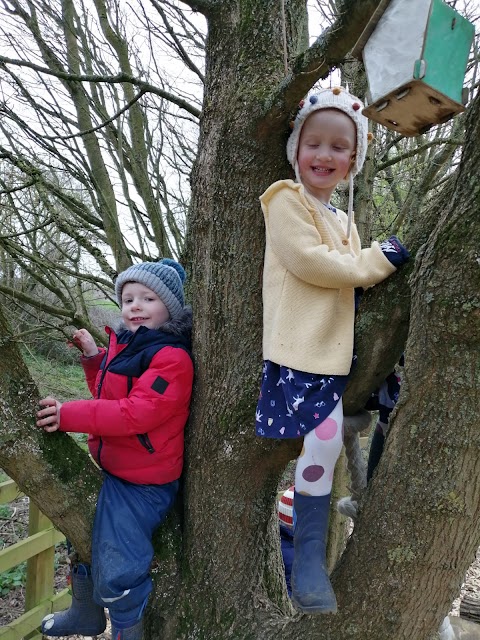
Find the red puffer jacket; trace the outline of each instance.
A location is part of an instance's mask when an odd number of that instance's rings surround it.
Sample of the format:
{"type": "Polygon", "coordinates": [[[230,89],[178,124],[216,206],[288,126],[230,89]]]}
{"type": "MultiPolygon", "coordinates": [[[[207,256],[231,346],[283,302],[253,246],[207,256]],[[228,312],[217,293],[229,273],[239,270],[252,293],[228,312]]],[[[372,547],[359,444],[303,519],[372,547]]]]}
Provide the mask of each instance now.
{"type": "Polygon", "coordinates": [[[134,335],[125,331],[118,334],[107,328],[110,338],[108,350],[101,349],[96,357],[81,358],[90,392],[97,399],[66,402],[60,408],[60,431],[87,433],[90,452],[97,463],[108,472],[122,479],[139,484],[163,484],[178,479],[183,467],[184,429],[188,417],[193,379],[193,364],[182,337],[140,327],[134,335]]]}

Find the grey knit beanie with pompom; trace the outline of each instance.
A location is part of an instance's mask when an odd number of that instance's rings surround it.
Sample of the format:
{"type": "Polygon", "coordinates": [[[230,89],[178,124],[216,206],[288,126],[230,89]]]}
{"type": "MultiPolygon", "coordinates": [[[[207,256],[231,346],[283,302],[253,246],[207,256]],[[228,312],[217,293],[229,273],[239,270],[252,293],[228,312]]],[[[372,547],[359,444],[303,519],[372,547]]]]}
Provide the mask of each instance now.
{"type": "Polygon", "coordinates": [[[157,294],[165,305],[170,315],[171,319],[175,319],[182,314],[184,307],[184,294],[183,283],[185,282],[186,276],[184,269],[178,262],[168,258],[165,258],[157,262],[146,262],[134,265],[119,274],[115,283],[115,291],[119,306],[122,307],[122,290],[124,285],[128,282],[137,282],[147,287],[157,294]]]}

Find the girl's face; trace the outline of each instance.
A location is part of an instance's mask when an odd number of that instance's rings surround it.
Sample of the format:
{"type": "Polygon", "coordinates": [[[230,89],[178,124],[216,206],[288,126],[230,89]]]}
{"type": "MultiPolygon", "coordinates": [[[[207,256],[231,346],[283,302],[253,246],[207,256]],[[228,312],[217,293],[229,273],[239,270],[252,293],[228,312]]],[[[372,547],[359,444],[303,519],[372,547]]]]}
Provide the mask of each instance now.
{"type": "Polygon", "coordinates": [[[137,282],[127,282],[122,289],[122,304],[121,315],[127,329],[134,332],[142,325],[150,329],[157,329],[162,325],[169,320],[169,313],[163,301],[149,288],[137,282]]]}
{"type": "Polygon", "coordinates": [[[338,183],[346,178],[353,162],[356,146],[356,127],[352,119],[340,110],[334,109],[324,109],[316,111],[308,117],[302,128],[299,142],[297,159],[300,178],[303,185],[311,194],[323,202],[328,203],[333,192],[338,183]]]}

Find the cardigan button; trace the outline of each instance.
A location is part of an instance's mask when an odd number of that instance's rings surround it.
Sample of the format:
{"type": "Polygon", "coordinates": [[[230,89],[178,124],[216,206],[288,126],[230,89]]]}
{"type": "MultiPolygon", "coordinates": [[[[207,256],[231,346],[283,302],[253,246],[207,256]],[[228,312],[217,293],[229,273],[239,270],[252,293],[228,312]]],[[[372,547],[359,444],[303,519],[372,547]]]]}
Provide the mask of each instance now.
{"type": "Polygon", "coordinates": [[[346,246],[347,244],[348,246],[349,242],[347,239],[343,239],[342,242],[342,244],[346,246]]]}

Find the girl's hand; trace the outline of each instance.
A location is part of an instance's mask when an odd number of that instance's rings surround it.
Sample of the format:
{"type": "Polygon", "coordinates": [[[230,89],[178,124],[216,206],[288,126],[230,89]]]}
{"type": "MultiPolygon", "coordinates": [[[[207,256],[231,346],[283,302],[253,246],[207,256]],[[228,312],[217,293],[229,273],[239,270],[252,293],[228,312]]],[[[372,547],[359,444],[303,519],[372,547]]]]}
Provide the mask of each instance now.
{"type": "Polygon", "coordinates": [[[381,250],[385,256],[394,266],[398,268],[409,260],[410,254],[408,251],[400,241],[397,236],[393,235],[387,240],[383,241],[380,245],[381,250]]]}
{"type": "Polygon", "coordinates": [[[98,351],[98,348],[93,338],[89,332],[85,329],[82,329],[75,331],[72,337],[73,342],[81,349],[85,357],[91,357],[97,355],[98,351]]]}
{"type": "Polygon", "coordinates": [[[36,425],[41,428],[42,428],[47,432],[53,432],[59,429],[60,423],[60,411],[62,404],[53,397],[47,397],[40,400],[38,404],[44,408],[37,412],[37,418],[36,425]]]}

